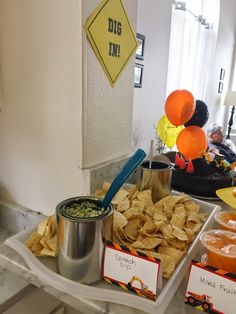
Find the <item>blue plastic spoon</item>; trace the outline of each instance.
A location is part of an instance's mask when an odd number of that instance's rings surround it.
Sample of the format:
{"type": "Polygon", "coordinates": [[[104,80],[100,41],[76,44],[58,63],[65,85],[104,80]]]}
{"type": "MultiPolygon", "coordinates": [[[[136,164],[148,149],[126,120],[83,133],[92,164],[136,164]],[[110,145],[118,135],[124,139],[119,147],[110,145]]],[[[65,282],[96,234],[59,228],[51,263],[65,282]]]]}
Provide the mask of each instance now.
{"type": "Polygon", "coordinates": [[[138,149],[129,159],[125,165],[123,167],[118,175],[116,176],[102,201],[102,207],[106,209],[118,191],[125,181],[133,172],[144,158],[145,158],[146,154],[145,153],[142,149],[138,149]]]}

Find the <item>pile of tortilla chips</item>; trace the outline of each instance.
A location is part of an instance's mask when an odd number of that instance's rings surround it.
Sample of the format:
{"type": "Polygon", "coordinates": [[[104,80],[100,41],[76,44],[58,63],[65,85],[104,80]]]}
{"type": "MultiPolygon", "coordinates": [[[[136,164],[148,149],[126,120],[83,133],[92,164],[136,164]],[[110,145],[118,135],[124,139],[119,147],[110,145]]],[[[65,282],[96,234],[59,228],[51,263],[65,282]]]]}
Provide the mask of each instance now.
{"type": "Polygon", "coordinates": [[[53,257],[57,256],[57,244],[56,225],[55,218],[54,216],[50,216],[44,220],[38,225],[37,229],[38,230],[33,232],[28,240],[26,240],[25,245],[32,251],[35,256],[53,256],[53,257]]]}
{"type": "MultiPolygon", "coordinates": [[[[184,194],[178,195],[170,195],[153,204],[151,194],[151,190],[137,191],[136,187],[133,187],[128,190],[121,188],[113,199],[112,203],[115,208],[114,214],[113,241],[117,242],[128,247],[130,247],[161,260],[163,267],[163,277],[169,278],[186,252],[189,245],[195,238],[202,225],[203,215],[199,212],[200,206],[194,202],[184,194]]],[[[96,190],[96,195],[100,197],[104,196],[110,185],[108,182],[104,182],[102,189],[96,190]]]]}

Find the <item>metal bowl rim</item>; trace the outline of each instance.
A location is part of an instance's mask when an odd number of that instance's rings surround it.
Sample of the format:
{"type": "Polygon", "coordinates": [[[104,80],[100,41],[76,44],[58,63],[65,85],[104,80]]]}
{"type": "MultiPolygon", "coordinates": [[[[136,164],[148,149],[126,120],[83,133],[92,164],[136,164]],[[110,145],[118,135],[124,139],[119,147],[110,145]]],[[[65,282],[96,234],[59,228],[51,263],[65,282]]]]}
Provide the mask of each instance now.
{"type": "Polygon", "coordinates": [[[109,204],[106,212],[101,215],[93,217],[71,217],[63,215],[61,211],[63,206],[67,203],[74,201],[83,199],[86,200],[93,200],[101,202],[102,198],[97,197],[93,196],[76,196],[78,197],[74,197],[66,199],[60,202],[56,207],[56,215],[62,217],[62,218],[72,222],[85,222],[83,223],[90,222],[95,222],[99,220],[102,220],[108,217],[113,213],[114,209],[112,204],[111,203],[109,204]]]}
{"type": "Polygon", "coordinates": [[[143,166],[141,166],[145,163],[149,163],[149,161],[148,160],[144,160],[138,167],[139,169],[152,172],[156,172],[169,171],[173,169],[174,168],[174,164],[165,162],[163,161],[153,161],[153,163],[158,163],[167,165],[169,167],[157,169],[153,168],[147,168],[143,166]]]}

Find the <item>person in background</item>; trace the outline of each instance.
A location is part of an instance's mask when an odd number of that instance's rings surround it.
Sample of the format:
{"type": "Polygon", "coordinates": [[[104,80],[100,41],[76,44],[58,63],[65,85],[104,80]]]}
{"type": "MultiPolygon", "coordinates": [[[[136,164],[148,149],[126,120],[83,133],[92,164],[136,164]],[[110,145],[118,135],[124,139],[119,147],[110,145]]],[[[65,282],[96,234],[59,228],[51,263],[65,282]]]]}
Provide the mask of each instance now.
{"type": "Polygon", "coordinates": [[[207,133],[209,141],[208,147],[209,145],[209,150],[215,150],[219,153],[225,156],[225,158],[230,164],[232,169],[234,170],[236,165],[236,147],[233,142],[229,139],[225,139],[222,130],[222,126],[221,126],[217,124],[213,124],[208,128],[207,133]]]}

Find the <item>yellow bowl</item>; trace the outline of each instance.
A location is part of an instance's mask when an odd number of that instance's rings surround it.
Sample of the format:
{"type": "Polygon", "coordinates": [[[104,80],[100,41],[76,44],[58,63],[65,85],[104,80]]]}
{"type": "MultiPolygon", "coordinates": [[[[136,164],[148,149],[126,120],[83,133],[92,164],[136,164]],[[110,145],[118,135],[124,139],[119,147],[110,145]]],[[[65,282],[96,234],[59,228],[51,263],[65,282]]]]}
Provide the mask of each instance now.
{"type": "Polygon", "coordinates": [[[216,192],[217,196],[221,199],[227,204],[233,208],[236,209],[236,197],[235,192],[236,186],[226,188],[220,189],[219,188],[216,192]]]}

